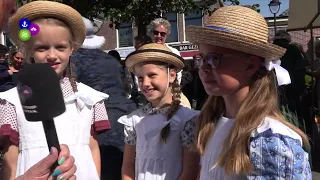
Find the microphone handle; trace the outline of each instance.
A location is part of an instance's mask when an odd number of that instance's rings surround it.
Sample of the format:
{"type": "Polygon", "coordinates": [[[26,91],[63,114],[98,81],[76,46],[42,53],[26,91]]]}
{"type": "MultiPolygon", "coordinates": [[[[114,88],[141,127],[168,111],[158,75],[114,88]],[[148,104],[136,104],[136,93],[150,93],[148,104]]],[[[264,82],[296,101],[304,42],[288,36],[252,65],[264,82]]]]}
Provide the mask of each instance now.
{"type": "MultiPolygon", "coordinates": [[[[43,126],[47,142],[48,147],[50,152],[51,147],[55,147],[58,151],[59,154],[61,150],[60,148],[60,144],[58,139],[56,130],[55,125],[53,119],[51,119],[49,120],[42,121],[43,126]]],[[[51,172],[52,174],[54,170],[58,165],[58,161],[56,161],[54,165],[51,168],[51,172]]]]}

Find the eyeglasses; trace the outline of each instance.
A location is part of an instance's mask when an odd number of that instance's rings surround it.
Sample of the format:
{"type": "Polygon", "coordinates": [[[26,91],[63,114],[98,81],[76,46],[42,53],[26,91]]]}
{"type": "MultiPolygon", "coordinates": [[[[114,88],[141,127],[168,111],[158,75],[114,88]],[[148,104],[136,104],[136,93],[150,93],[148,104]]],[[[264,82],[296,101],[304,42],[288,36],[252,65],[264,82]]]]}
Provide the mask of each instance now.
{"type": "Polygon", "coordinates": [[[195,60],[195,65],[199,68],[201,68],[204,64],[205,63],[210,66],[210,68],[216,69],[219,68],[220,64],[221,64],[221,60],[223,56],[222,54],[209,54],[205,56],[204,54],[198,54],[194,56],[193,55],[194,62],[195,60]]]}
{"type": "Polygon", "coordinates": [[[165,32],[161,32],[154,30],[153,33],[155,35],[159,35],[159,32],[161,36],[164,37],[168,34],[165,32]]]}

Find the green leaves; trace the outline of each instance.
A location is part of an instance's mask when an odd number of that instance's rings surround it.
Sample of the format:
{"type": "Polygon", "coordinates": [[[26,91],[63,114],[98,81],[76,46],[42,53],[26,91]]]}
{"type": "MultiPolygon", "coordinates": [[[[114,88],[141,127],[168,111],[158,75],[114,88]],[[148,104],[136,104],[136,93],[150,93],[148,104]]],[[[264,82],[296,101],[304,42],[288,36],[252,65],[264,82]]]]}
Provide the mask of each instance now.
{"type": "MultiPolygon", "coordinates": [[[[125,23],[130,22],[134,23],[139,27],[145,26],[150,23],[150,21],[158,17],[167,12],[188,13],[197,11],[201,11],[205,14],[211,14],[214,10],[211,5],[216,5],[216,7],[223,6],[223,4],[232,5],[239,5],[241,0],[158,0],[160,1],[152,0],[51,0],[54,1],[61,2],[70,6],[77,10],[81,15],[91,19],[93,18],[108,19],[112,22],[118,27],[120,23],[125,23]]],[[[18,5],[22,5],[27,2],[33,1],[35,0],[17,0],[18,5]]],[[[255,4],[249,7],[259,12],[259,4],[255,4]]]]}

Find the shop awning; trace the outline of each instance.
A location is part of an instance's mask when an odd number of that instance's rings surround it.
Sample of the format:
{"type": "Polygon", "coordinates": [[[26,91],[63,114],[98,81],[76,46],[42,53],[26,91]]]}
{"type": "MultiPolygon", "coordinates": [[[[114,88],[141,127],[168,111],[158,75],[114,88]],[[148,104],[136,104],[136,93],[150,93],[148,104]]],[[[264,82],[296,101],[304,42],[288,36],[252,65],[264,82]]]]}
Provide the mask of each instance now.
{"type": "MultiPolygon", "coordinates": [[[[304,30],[318,12],[319,10],[320,0],[290,0],[289,3],[289,18],[287,31],[299,30],[304,30]]],[[[315,28],[320,28],[320,18],[318,17],[314,22],[312,27],[315,28]]]]}

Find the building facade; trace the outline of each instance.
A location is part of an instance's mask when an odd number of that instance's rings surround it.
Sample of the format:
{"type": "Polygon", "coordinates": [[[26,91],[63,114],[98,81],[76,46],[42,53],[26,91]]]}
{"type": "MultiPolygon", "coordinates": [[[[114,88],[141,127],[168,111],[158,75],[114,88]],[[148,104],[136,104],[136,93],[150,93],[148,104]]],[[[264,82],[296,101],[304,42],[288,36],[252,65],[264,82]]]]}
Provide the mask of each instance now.
{"type": "MultiPolygon", "coordinates": [[[[206,26],[207,15],[202,16],[202,11],[198,12],[194,12],[187,15],[183,14],[172,13],[168,13],[163,15],[171,24],[171,34],[167,39],[167,43],[171,46],[179,50],[182,57],[186,60],[192,59],[193,55],[198,54],[198,46],[190,43],[186,37],[185,27],[189,25],[206,26]]],[[[129,54],[135,50],[133,46],[134,44],[134,37],[138,35],[138,30],[133,23],[122,23],[118,29],[114,27],[116,26],[110,27],[110,22],[106,21],[103,23],[96,20],[95,23],[99,24],[100,28],[97,33],[97,35],[105,37],[107,43],[101,48],[107,52],[114,49],[118,51],[123,59],[129,54]]],[[[309,52],[310,42],[310,30],[305,31],[293,31],[289,32],[292,38],[292,42],[302,45],[304,51],[309,52]]],[[[277,30],[286,29],[288,22],[288,18],[287,14],[277,17],[276,23],[277,30]]],[[[269,28],[269,40],[271,43],[274,35],[274,22],[273,17],[269,17],[271,18],[266,18],[269,28]]],[[[0,43],[5,45],[10,46],[11,44],[6,34],[0,33],[0,43]]],[[[313,31],[316,38],[320,37],[320,28],[318,29],[314,29],[313,31]]]]}
{"type": "MultiPolygon", "coordinates": [[[[181,14],[169,13],[164,15],[169,21],[171,24],[171,35],[168,37],[167,42],[169,45],[179,50],[181,55],[184,59],[188,60],[192,59],[192,56],[198,53],[198,46],[190,43],[186,37],[185,28],[186,26],[191,25],[205,26],[206,24],[207,16],[202,16],[200,11],[200,13],[192,13],[188,15],[181,14]]],[[[109,22],[105,22],[100,29],[97,34],[105,37],[107,41],[103,48],[106,51],[114,49],[118,51],[123,59],[130,53],[135,50],[133,46],[134,42],[134,38],[138,33],[137,28],[132,25],[131,23],[121,24],[119,29],[111,28],[109,26],[109,22]]],[[[303,45],[303,49],[307,52],[310,46],[310,31],[309,30],[305,31],[293,31],[289,32],[292,38],[292,42],[303,45]]],[[[288,16],[279,16],[276,21],[277,30],[286,30],[288,23],[288,16]]],[[[274,21],[273,17],[268,18],[266,20],[269,27],[269,41],[272,42],[274,34],[274,21]]],[[[314,37],[320,37],[320,29],[314,29],[314,37]]]]}
{"type": "MultiPolygon", "coordinates": [[[[171,33],[167,39],[167,43],[171,46],[179,50],[182,56],[186,59],[191,59],[197,52],[198,46],[189,43],[186,37],[185,31],[185,27],[189,25],[197,25],[202,26],[206,23],[204,22],[206,16],[202,17],[202,11],[198,12],[195,12],[188,15],[173,13],[168,13],[163,15],[171,24],[171,33]]],[[[110,22],[106,21],[97,33],[97,35],[104,36],[106,39],[106,43],[102,48],[107,51],[113,49],[117,50],[120,54],[123,59],[130,53],[135,50],[133,46],[134,44],[134,37],[138,35],[138,30],[133,23],[127,23],[121,24],[119,28],[115,29],[114,27],[110,28],[109,26],[110,22]]]]}

